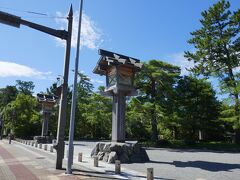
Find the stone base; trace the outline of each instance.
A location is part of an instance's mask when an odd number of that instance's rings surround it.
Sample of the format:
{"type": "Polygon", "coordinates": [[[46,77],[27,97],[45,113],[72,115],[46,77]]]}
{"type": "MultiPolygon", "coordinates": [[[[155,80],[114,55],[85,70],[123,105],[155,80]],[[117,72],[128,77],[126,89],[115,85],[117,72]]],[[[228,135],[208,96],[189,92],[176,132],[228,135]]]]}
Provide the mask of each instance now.
{"type": "Polygon", "coordinates": [[[34,140],[38,143],[39,143],[43,144],[52,143],[53,138],[50,136],[34,136],[34,140]]]}
{"type": "Polygon", "coordinates": [[[149,158],[145,150],[145,149],[142,148],[140,144],[136,143],[120,143],[110,142],[106,143],[104,142],[100,142],[98,143],[97,143],[91,153],[91,157],[96,156],[98,156],[98,159],[109,163],[115,163],[115,160],[120,160],[121,163],[138,163],[145,162],[149,161],[149,158]]]}

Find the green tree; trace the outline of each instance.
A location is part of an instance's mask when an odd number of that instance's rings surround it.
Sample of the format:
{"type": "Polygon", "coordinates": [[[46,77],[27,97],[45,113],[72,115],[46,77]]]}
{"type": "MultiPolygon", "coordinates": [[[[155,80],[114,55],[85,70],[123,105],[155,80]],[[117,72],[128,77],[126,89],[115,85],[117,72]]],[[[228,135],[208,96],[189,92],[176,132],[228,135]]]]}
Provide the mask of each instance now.
{"type": "Polygon", "coordinates": [[[34,83],[31,81],[25,81],[17,80],[16,83],[17,83],[16,86],[20,94],[21,93],[28,95],[32,95],[34,87],[35,87],[34,83]]]}
{"type": "Polygon", "coordinates": [[[239,103],[240,81],[240,72],[234,72],[240,65],[240,60],[239,62],[240,54],[240,9],[233,12],[230,11],[230,2],[222,0],[215,4],[206,11],[201,12],[203,17],[200,21],[202,26],[201,28],[191,33],[193,37],[187,42],[195,46],[195,52],[185,52],[185,57],[187,57],[189,61],[195,62],[195,66],[191,69],[194,73],[198,74],[202,74],[206,76],[213,76],[219,78],[224,92],[228,93],[234,98],[235,110],[235,118],[236,136],[237,134],[236,142],[240,143],[240,107],[239,103]]]}
{"type": "Polygon", "coordinates": [[[6,106],[3,110],[4,121],[5,127],[9,130],[13,131],[14,134],[18,137],[25,138],[23,137],[28,137],[28,138],[32,136],[37,135],[40,133],[40,129],[41,125],[40,120],[40,116],[38,112],[37,105],[37,100],[33,97],[29,95],[22,94],[18,94],[17,98],[6,106]]]}
{"type": "Polygon", "coordinates": [[[57,83],[53,83],[48,89],[47,87],[46,94],[51,95],[55,95],[57,91],[58,88],[57,83]]]}
{"type": "Polygon", "coordinates": [[[86,111],[85,106],[89,104],[91,95],[93,92],[93,86],[88,77],[82,73],[79,72],[78,75],[79,81],[77,85],[77,104],[76,108],[75,127],[75,136],[78,140],[80,137],[84,137],[91,136],[90,128],[86,118],[82,115],[87,112],[86,111]]]}
{"type": "Polygon", "coordinates": [[[89,132],[92,138],[109,138],[109,136],[111,133],[111,116],[112,118],[111,109],[111,104],[112,106],[111,99],[109,98],[107,98],[99,94],[93,93],[89,99],[88,98],[89,103],[88,104],[84,104],[84,110],[83,116],[86,120],[86,122],[89,126],[90,130],[89,132]]]}
{"type": "Polygon", "coordinates": [[[129,138],[133,138],[139,140],[148,140],[150,137],[151,139],[151,124],[149,120],[150,118],[151,120],[151,108],[153,107],[151,103],[147,102],[142,102],[137,98],[132,98],[130,102],[128,103],[126,115],[126,137],[129,138]]]}
{"type": "Polygon", "coordinates": [[[221,105],[220,118],[218,118],[222,121],[224,129],[224,139],[231,142],[234,140],[234,136],[233,135],[234,129],[238,128],[236,126],[235,128],[236,122],[234,106],[233,105],[229,105],[229,103],[225,101],[223,101],[221,105]]]}
{"type": "Polygon", "coordinates": [[[6,86],[5,88],[1,88],[0,91],[0,110],[6,106],[7,104],[16,99],[18,92],[17,88],[14,86],[6,86]]]}
{"type": "Polygon", "coordinates": [[[219,109],[220,105],[216,98],[215,93],[210,83],[203,79],[197,79],[193,77],[188,77],[186,76],[180,79],[176,88],[177,100],[177,108],[178,106],[177,112],[180,119],[179,123],[180,123],[182,131],[182,137],[188,142],[193,142],[198,140],[198,135],[199,131],[204,132],[205,136],[209,135],[210,139],[212,134],[218,130],[219,126],[218,115],[219,117],[219,109]]]}
{"type": "MultiPolygon", "coordinates": [[[[80,79],[78,83],[78,90],[77,88],[78,97],[81,98],[89,97],[92,93],[93,92],[93,88],[94,88],[92,83],[90,82],[90,78],[85,75],[84,74],[79,72],[78,75],[80,79]]],[[[83,98],[82,100],[84,100],[83,98]]]]}
{"type": "Polygon", "coordinates": [[[1,138],[2,138],[4,126],[3,117],[3,109],[12,101],[16,99],[18,92],[17,88],[14,86],[6,86],[5,88],[1,88],[0,91],[0,134],[1,138]]]}
{"type": "Polygon", "coordinates": [[[159,109],[157,105],[162,106],[170,99],[172,94],[173,87],[180,74],[180,68],[176,66],[160,61],[156,60],[155,60],[151,60],[144,64],[144,67],[142,71],[137,75],[136,82],[137,88],[139,88],[141,92],[142,100],[146,101],[150,103],[151,103],[150,113],[151,115],[151,131],[152,133],[151,138],[154,142],[158,139],[157,118],[158,117],[159,117],[156,112],[158,108],[159,109]]]}

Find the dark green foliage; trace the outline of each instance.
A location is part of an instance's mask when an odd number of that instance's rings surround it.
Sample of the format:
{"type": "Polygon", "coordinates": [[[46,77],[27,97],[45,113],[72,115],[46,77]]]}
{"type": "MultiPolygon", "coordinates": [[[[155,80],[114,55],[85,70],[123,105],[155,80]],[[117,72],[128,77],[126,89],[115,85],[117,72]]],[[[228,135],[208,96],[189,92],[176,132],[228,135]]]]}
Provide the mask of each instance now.
{"type": "Polygon", "coordinates": [[[14,86],[7,86],[4,88],[0,89],[0,111],[1,109],[1,108],[5,107],[7,104],[16,99],[18,92],[17,88],[14,86]]]}
{"type": "Polygon", "coordinates": [[[85,75],[82,73],[78,73],[79,79],[80,79],[78,83],[78,90],[77,88],[78,97],[81,99],[78,99],[84,101],[85,99],[91,95],[93,88],[93,86],[91,82],[90,83],[90,78],[85,75]]]}
{"type": "MultiPolygon", "coordinates": [[[[111,99],[107,98],[95,93],[93,93],[93,86],[89,78],[85,75],[81,73],[78,73],[80,79],[78,83],[77,92],[78,97],[76,113],[75,132],[75,139],[86,138],[92,138],[96,139],[103,138],[108,138],[111,133],[111,99]]],[[[99,90],[102,91],[104,90],[103,87],[100,87],[99,90]]]]}
{"type": "Polygon", "coordinates": [[[198,133],[201,131],[203,135],[203,140],[212,140],[211,134],[215,132],[220,132],[220,123],[217,118],[218,118],[220,105],[215,96],[215,92],[212,88],[210,83],[203,79],[200,80],[193,77],[188,77],[186,76],[180,79],[176,88],[177,106],[176,110],[179,118],[180,118],[179,125],[180,123],[181,134],[183,138],[190,142],[194,142],[199,139],[198,133]]]}
{"type": "Polygon", "coordinates": [[[160,106],[163,108],[167,108],[169,107],[165,107],[167,101],[170,101],[172,94],[173,87],[180,74],[180,68],[176,66],[160,61],[154,60],[150,60],[150,61],[144,64],[144,66],[143,70],[139,73],[138,74],[136,78],[136,85],[139,89],[141,93],[141,99],[150,103],[149,105],[151,106],[148,113],[152,116],[150,117],[151,121],[151,139],[155,142],[158,138],[158,128],[157,130],[158,119],[161,119],[161,117],[157,115],[157,109],[159,109],[158,106],[160,106]]]}
{"type": "Polygon", "coordinates": [[[57,83],[53,83],[49,88],[47,88],[46,92],[47,90],[46,94],[53,95],[55,95],[58,89],[57,83]]]}
{"type": "Polygon", "coordinates": [[[33,90],[35,86],[32,81],[25,81],[17,80],[16,83],[17,83],[16,86],[18,90],[18,92],[24,94],[28,95],[32,95],[33,91],[33,90]]]}
{"type": "Polygon", "coordinates": [[[90,137],[99,139],[100,138],[107,139],[110,137],[111,131],[111,116],[112,118],[111,111],[111,99],[95,93],[93,93],[89,99],[89,103],[87,104],[83,104],[84,109],[84,113],[82,115],[85,119],[88,126],[88,133],[90,137]]]}
{"type": "Polygon", "coordinates": [[[32,96],[23,94],[19,94],[16,99],[4,107],[3,111],[4,121],[5,128],[13,132],[15,136],[23,138],[27,138],[40,134],[40,115],[38,111],[37,110],[37,100],[33,97],[32,96]]]}
{"type": "MultiPolygon", "coordinates": [[[[240,65],[240,9],[233,12],[230,11],[230,2],[222,0],[215,4],[206,11],[201,12],[203,17],[200,21],[202,26],[201,28],[191,33],[192,37],[188,42],[195,46],[195,52],[191,53],[190,51],[185,52],[185,56],[191,61],[196,62],[195,66],[191,69],[194,73],[198,74],[202,74],[206,76],[213,76],[219,78],[221,85],[222,91],[229,94],[234,100],[235,122],[235,127],[240,130],[240,105],[239,101],[240,83],[240,74],[238,69],[240,65]]],[[[240,143],[240,135],[236,140],[240,143]]]]}
{"type": "Polygon", "coordinates": [[[78,81],[77,90],[77,103],[76,108],[75,127],[75,139],[83,138],[85,136],[90,136],[91,132],[89,132],[89,125],[88,125],[86,120],[83,116],[83,113],[85,113],[84,105],[89,104],[89,100],[91,93],[92,95],[93,86],[90,82],[90,80],[87,76],[82,73],[78,73],[79,83],[78,81]]]}
{"type": "Polygon", "coordinates": [[[149,114],[149,109],[141,103],[141,101],[136,98],[132,98],[129,104],[128,104],[126,116],[126,134],[127,138],[135,139],[140,140],[146,140],[151,138],[151,133],[147,130],[150,128],[150,124],[151,125],[149,120],[151,117],[149,114]]]}

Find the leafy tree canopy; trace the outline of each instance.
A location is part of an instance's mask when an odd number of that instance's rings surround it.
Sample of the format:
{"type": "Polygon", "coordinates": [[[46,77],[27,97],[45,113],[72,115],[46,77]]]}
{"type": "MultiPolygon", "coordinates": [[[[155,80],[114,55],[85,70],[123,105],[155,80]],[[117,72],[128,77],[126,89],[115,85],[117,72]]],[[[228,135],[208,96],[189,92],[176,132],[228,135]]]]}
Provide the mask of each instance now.
{"type": "Polygon", "coordinates": [[[16,99],[18,92],[17,88],[14,86],[6,86],[5,88],[1,88],[0,91],[0,110],[6,106],[7,104],[16,99]]]}
{"type": "Polygon", "coordinates": [[[32,95],[34,87],[35,87],[34,83],[31,81],[25,81],[17,80],[16,83],[17,83],[16,86],[19,92],[20,93],[28,95],[32,95]]]}
{"type": "Polygon", "coordinates": [[[22,94],[18,94],[17,98],[6,106],[3,111],[4,119],[4,123],[6,128],[12,130],[16,136],[21,137],[27,136],[29,137],[35,135],[37,135],[37,130],[36,132],[39,122],[40,124],[40,116],[39,112],[37,108],[37,100],[33,97],[29,95],[22,94]]]}

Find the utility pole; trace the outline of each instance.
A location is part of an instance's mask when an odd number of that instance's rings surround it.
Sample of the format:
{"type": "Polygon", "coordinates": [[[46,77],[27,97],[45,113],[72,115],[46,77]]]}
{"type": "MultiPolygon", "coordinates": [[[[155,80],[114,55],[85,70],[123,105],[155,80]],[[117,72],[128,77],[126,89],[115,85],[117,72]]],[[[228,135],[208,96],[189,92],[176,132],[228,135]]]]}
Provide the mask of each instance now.
{"type": "Polygon", "coordinates": [[[64,156],[65,143],[64,142],[65,135],[64,134],[66,122],[67,101],[68,83],[69,68],[70,54],[71,46],[72,26],[73,15],[72,4],[68,15],[68,36],[66,40],[66,46],[64,67],[63,80],[61,97],[59,111],[58,121],[57,138],[57,144],[56,148],[57,152],[56,163],[56,169],[62,169],[62,163],[64,156]]]}
{"type": "Polygon", "coordinates": [[[72,97],[71,114],[70,121],[69,136],[68,153],[68,157],[66,173],[68,174],[72,174],[72,168],[73,160],[74,148],[73,144],[74,134],[74,130],[75,114],[77,95],[77,79],[78,73],[79,55],[80,42],[81,28],[82,13],[83,5],[83,0],[81,0],[80,7],[79,17],[78,32],[77,47],[75,63],[74,78],[73,88],[72,97]]]}

